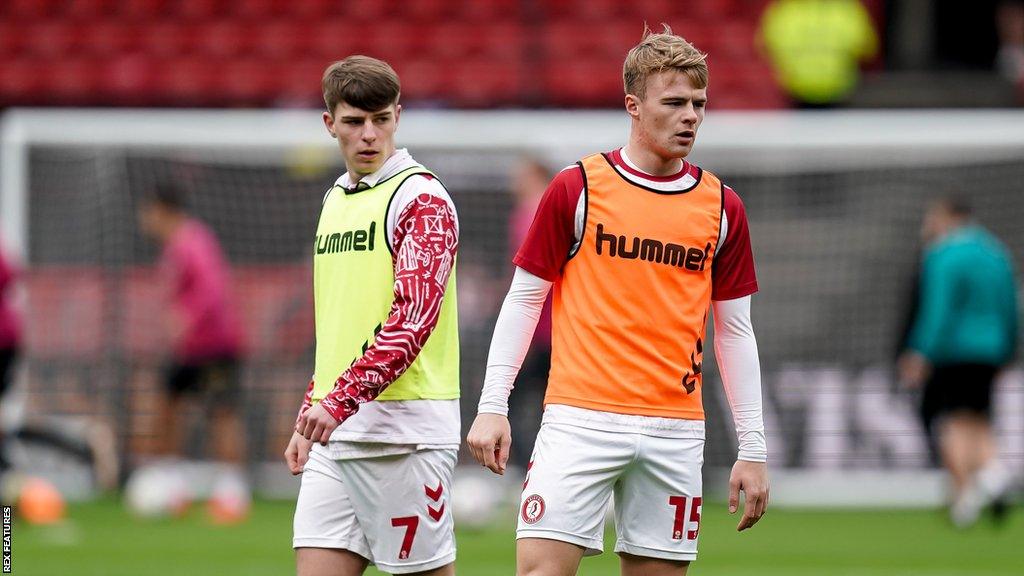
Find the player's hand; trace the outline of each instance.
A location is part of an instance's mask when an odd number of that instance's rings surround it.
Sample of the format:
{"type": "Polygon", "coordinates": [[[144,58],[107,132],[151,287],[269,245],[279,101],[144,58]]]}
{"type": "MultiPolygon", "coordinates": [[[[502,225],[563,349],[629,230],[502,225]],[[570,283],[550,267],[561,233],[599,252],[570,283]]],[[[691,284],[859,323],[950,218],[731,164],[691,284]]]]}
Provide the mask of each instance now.
{"type": "Polygon", "coordinates": [[[472,454],[478,462],[496,474],[503,475],[505,471],[511,445],[511,434],[509,421],[507,417],[497,414],[485,414],[478,414],[467,436],[467,443],[472,454]]]}
{"type": "Polygon", "coordinates": [[[738,460],[732,470],[729,483],[729,513],[734,514],[738,509],[740,491],[744,492],[745,498],[742,517],[737,527],[738,532],[754,526],[766,511],[769,497],[769,487],[767,471],[767,465],[763,463],[738,460]]]}
{"type": "Polygon", "coordinates": [[[911,390],[915,390],[921,388],[931,372],[931,367],[927,359],[922,355],[913,351],[907,351],[900,356],[897,365],[899,379],[904,388],[911,390]]]}
{"type": "Polygon", "coordinates": [[[284,457],[290,471],[293,475],[297,475],[303,472],[305,463],[308,461],[309,453],[313,443],[297,432],[294,432],[284,453],[284,457]]]}
{"type": "Polygon", "coordinates": [[[297,421],[295,431],[306,439],[313,442],[318,442],[326,446],[332,432],[339,426],[339,422],[324,409],[322,405],[318,403],[305,412],[297,421]]]}

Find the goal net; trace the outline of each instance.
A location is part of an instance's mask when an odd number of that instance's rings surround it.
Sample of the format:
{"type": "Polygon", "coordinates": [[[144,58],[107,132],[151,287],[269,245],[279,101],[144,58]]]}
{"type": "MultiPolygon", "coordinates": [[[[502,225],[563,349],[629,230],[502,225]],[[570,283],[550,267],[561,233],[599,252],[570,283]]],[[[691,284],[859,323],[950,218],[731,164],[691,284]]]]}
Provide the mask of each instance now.
{"type": "MultiPolygon", "coordinates": [[[[26,415],[86,416],[108,422],[118,433],[120,453],[130,459],[154,447],[160,371],[167,356],[154,263],[158,247],[141,236],[134,212],[156,181],[172,177],[191,191],[192,211],[215,230],[232,264],[234,293],[244,320],[247,345],[243,401],[252,460],[277,460],[312,369],[311,244],[323,192],[343,170],[335,142],[326,136],[317,111],[159,111],[13,110],[3,116],[0,231],[26,267],[23,304],[27,329],[26,360],[20,381],[26,415]]],[[[892,372],[919,252],[922,211],[930,198],[955,191],[971,198],[978,220],[1007,242],[1020,268],[1024,252],[1024,114],[1013,112],[906,112],[710,113],[692,159],[736,189],[747,206],[760,284],[753,311],[763,370],[769,443],[774,467],[798,470],[917,470],[931,465],[916,413],[916,398],[896,387],[892,372]]],[[[462,228],[459,275],[464,431],[474,415],[491,332],[512,271],[509,254],[510,174],[523,154],[541,158],[555,171],[586,153],[621,146],[628,133],[628,121],[618,112],[410,112],[403,113],[397,143],[441,176],[457,204],[462,228]]],[[[1024,458],[1024,386],[1020,372],[1011,369],[999,381],[994,413],[1003,453],[1019,469],[1024,458]]],[[[728,467],[736,455],[731,420],[712,360],[705,383],[709,433],[706,458],[710,467],[728,467]]],[[[198,431],[193,444],[200,453],[204,441],[198,431]]]]}

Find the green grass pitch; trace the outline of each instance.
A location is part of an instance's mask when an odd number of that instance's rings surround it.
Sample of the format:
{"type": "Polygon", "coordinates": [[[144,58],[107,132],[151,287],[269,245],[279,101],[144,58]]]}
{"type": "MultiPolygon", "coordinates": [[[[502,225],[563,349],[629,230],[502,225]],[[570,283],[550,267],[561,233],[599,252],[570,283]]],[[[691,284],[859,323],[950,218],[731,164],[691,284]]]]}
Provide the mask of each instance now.
{"type": "MultiPolygon", "coordinates": [[[[1024,575],[1024,511],[1017,511],[999,530],[986,521],[967,531],[953,531],[939,511],[810,511],[773,508],[754,530],[739,535],[735,531],[736,518],[728,516],[721,503],[705,505],[699,560],[691,566],[690,574],[700,576],[756,574],[760,576],[884,576],[1024,575]]],[[[140,521],[128,515],[118,501],[112,499],[69,506],[67,521],[53,527],[32,526],[17,521],[13,527],[13,574],[28,576],[166,576],[278,575],[295,573],[290,543],[293,502],[257,502],[249,522],[237,527],[211,526],[199,508],[180,520],[140,521]]],[[[514,556],[512,510],[504,521],[484,531],[459,531],[457,572],[464,576],[513,574],[514,556]]],[[[579,574],[599,576],[618,574],[617,556],[608,552],[598,557],[584,559],[579,574]]],[[[606,535],[606,549],[610,549],[615,539],[606,535]]]]}

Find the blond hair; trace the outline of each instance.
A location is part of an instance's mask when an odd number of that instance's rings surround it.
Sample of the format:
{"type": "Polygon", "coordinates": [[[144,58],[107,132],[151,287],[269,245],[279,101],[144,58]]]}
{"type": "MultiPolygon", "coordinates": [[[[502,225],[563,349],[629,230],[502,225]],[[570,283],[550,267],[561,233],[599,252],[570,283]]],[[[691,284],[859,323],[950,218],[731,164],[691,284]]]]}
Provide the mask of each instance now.
{"type": "Polygon", "coordinates": [[[400,95],[400,82],[396,73],[388,63],[371,57],[360,55],[354,55],[333,63],[326,68],[322,78],[323,97],[329,113],[334,114],[337,105],[343,102],[357,108],[371,112],[375,112],[397,103],[400,95]]]}
{"type": "Polygon", "coordinates": [[[707,54],[701,52],[682,37],[674,34],[668,24],[663,24],[663,32],[655,33],[645,25],[644,33],[641,41],[628,52],[623,67],[623,79],[625,92],[643,99],[646,94],[646,84],[649,77],[667,70],[673,70],[686,73],[695,88],[706,88],[708,84],[707,54]]]}

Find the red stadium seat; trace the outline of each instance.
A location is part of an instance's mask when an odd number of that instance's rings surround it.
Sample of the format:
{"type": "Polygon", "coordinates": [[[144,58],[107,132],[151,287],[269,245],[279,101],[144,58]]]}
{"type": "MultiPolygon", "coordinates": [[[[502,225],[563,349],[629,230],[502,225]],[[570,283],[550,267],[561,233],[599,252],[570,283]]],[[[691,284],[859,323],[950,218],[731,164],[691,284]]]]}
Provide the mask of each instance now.
{"type": "Polygon", "coordinates": [[[152,88],[158,73],[150,58],[139,54],[103,59],[102,90],[115,103],[125,105],[145,104],[146,92],[152,88]]]}
{"type": "Polygon", "coordinates": [[[491,0],[487,1],[469,0],[461,0],[461,2],[451,2],[458,5],[458,15],[460,19],[483,22],[517,22],[521,17],[522,4],[521,0],[491,0]]]}
{"type": "Polygon", "coordinates": [[[622,105],[623,93],[621,74],[621,61],[612,60],[607,58],[596,59],[570,58],[569,59],[551,60],[544,65],[543,74],[546,101],[557,106],[568,107],[580,106],[585,107],[617,107],[622,105]]]}
{"type": "Polygon", "coordinates": [[[23,26],[17,23],[0,20],[0,54],[4,54],[11,61],[5,62],[5,65],[15,60],[24,52],[28,52],[31,44],[31,31],[23,26]]]}
{"type": "Polygon", "coordinates": [[[236,20],[223,19],[206,24],[196,24],[196,39],[200,52],[218,59],[226,59],[245,56],[251,54],[254,35],[249,26],[236,20]]]}
{"type": "Polygon", "coordinates": [[[224,16],[232,2],[223,0],[178,0],[176,15],[184,19],[202,20],[210,20],[224,16]]]}
{"type": "MultiPolygon", "coordinates": [[[[345,2],[335,4],[341,8],[337,14],[345,19],[341,22],[347,22],[349,18],[356,21],[373,22],[374,24],[386,22],[395,18],[390,17],[395,8],[395,2],[385,2],[381,0],[346,0],[345,2]]],[[[335,28],[337,34],[337,24],[335,28]]]]}
{"type": "Polygon", "coordinates": [[[291,64],[284,66],[276,90],[278,103],[296,107],[301,106],[319,108],[324,106],[320,84],[323,71],[328,63],[312,62],[307,60],[299,64],[291,64]]]}
{"type": "Polygon", "coordinates": [[[46,77],[40,73],[38,63],[25,60],[16,60],[0,65],[0,105],[39,103],[41,98],[46,77]]]}
{"type": "Polygon", "coordinates": [[[80,20],[97,20],[101,18],[109,17],[117,11],[118,7],[118,0],[69,0],[66,5],[64,16],[80,20]]]}
{"type": "MultiPolygon", "coordinates": [[[[398,61],[422,57],[425,51],[430,50],[424,46],[425,33],[420,25],[403,22],[387,21],[373,27],[358,36],[358,43],[353,46],[356,52],[384,59],[395,65],[398,61]]],[[[345,41],[348,45],[353,39],[349,38],[345,41]]]]}
{"type": "Polygon", "coordinates": [[[305,0],[300,2],[296,2],[291,0],[282,0],[285,4],[285,8],[284,13],[289,20],[322,19],[337,15],[344,7],[347,3],[342,3],[331,0],[305,0]]]}
{"type": "Polygon", "coordinates": [[[6,0],[0,3],[0,14],[2,14],[5,20],[14,21],[30,21],[57,15],[62,6],[63,2],[59,0],[6,0]]]}
{"type": "Polygon", "coordinates": [[[82,28],[83,44],[80,51],[97,57],[111,57],[138,52],[142,45],[142,36],[145,32],[139,26],[111,20],[112,21],[98,21],[82,28]]]}
{"type": "Polygon", "coordinates": [[[458,4],[449,0],[406,0],[401,2],[402,12],[405,18],[428,23],[445,21],[450,19],[455,20],[459,18],[458,8],[458,4]]]}
{"type": "Polygon", "coordinates": [[[642,35],[642,26],[634,23],[617,23],[592,28],[586,24],[566,22],[560,22],[543,27],[542,36],[544,54],[549,58],[562,59],[572,56],[595,59],[607,58],[621,63],[629,49],[639,41],[642,35]]]}
{"type": "Polygon", "coordinates": [[[372,40],[365,36],[341,35],[332,33],[337,27],[331,23],[313,22],[308,22],[300,26],[307,41],[306,48],[308,52],[307,59],[325,67],[328,63],[345,57],[354,53],[365,53],[368,46],[372,44],[372,40]]]}
{"type": "Polygon", "coordinates": [[[450,91],[448,76],[451,67],[435,59],[407,60],[392,62],[400,76],[402,84],[403,98],[407,97],[411,100],[421,100],[442,101],[446,100],[450,91]]]}
{"type": "Polygon", "coordinates": [[[755,41],[756,27],[754,23],[742,21],[724,21],[716,27],[716,42],[713,53],[720,58],[725,58],[737,62],[745,62],[757,57],[757,53],[755,49],[755,41]]]}
{"type": "Polygon", "coordinates": [[[172,0],[121,0],[119,15],[125,18],[135,20],[148,20],[166,16],[170,11],[172,0]]]}
{"type": "Polygon", "coordinates": [[[483,108],[514,104],[521,101],[521,94],[524,84],[522,66],[517,62],[499,62],[491,60],[478,60],[476,61],[465,61],[451,71],[448,82],[454,103],[462,106],[483,108]]]}
{"type": "Polygon", "coordinates": [[[492,58],[498,60],[520,59],[524,57],[523,44],[523,28],[518,24],[479,22],[460,22],[440,24],[425,27],[421,36],[431,53],[443,58],[455,60],[462,58],[492,58]]]}
{"type": "Polygon", "coordinates": [[[304,26],[302,21],[286,20],[271,22],[260,26],[258,31],[252,34],[253,53],[275,59],[295,57],[303,58],[308,57],[311,52],[310,48],[314,41],[309,35],[310,30],[304,26]]]}
{"type": "Polygon", "coordinates": [[[232,15],[253,21],[261,25],[271,22],[288,14],[290,10],[290,6],[294,4],[302,4],[302,1],[296,2],[293,0],[236,0],[232,4],[230,10],[232,15]]]}
{"type": "Polygon", "coordinates": [[[59,57],[77,51],[80,46],[82,38],[82,28],[66,22],[54,21],[56,22],[42,22],[28,26],[29,31],[27,50],[33,57],[46,59],[59,57]]]}
{"type": "Polygon", "coordinates": [[[168,58],[188,54],[198,49],[197,44],[198,32],[192,25],[172,22],[158,22],[144,27],[142,36],[140,40],[140,49],[151,56],[159,58],[168,58]]]}
{"type": "Polygon", "coordinates": [[[280,71],[280,66],[262,59],[245,59],[223,64],[219,73],[219,94],[237,105],[245,105],[250,106],[267,103],[273,101],[275,97],[275,88],[279,79],[284,77],[280,71]]]}
{"type": "Polygon", "coordinates": [[[47,63],[45,74],[47,80],[45,89],[49,97],[58,103],[89,102],[95,98],[102,86],[102,69],[98,61],[67,57],[47,63]]]}
{"type": "Polygon", "coordinates": [[[223,67],[204,58],[184,58],[155,63],[158,72],[153,86],[154,98],[162,104],[207,103],[220,93],[218,83],[223,67]]]}
{"type": "Polygon", "coordinates": [[[0,97],[6,103],[37,90],[42,101],[83,99],[82,103],[193,104],[197,105],[316,100],[316,79],[329,62],[358,52],[389,60],[401,73],[406,97],[475,107],[543,103],[533,96],[548,94],[555,105],[620,106],[621,63],[626,51],[640,39],[644,22],[655,28],[663,21],[711,55],[713,88],[728,87],[722,97],[726,103],[778,103],[778,96],[757,97],[753,72],[738,76],[729,69],[740,63],[757,63],[757,70],[767,70],[754,51],[753,35],[763,0],[634,0],[552,0],[538,3],[540,24],[527,28],[521,0],[0,0],[0,53],[16,62],[31,62],[45,77],[46,62],[63,62],[53,70],[66,81],[52,87],[47,79],[37,82],[24,73],[26,68],[5,62],[0,97]],[[95,66],[86,62],[102,62],[99,85],[93,83],[95,66]],[[312,77],[312,88],[292,85],[312,77]],[[537,74],[525,74],[527,62],[537,74]],[[146,67],[169,75],[145,72],[146,67]]]}
{"type": "Polygon", "coordinates": [[[590,21],[599,21],[607,23],[619,21],[630,16],[633,10],[631,3],[618,0],[554,0],[542,3],[546,14],[548,18],[569,21],[585,20],[590,21]]]}

